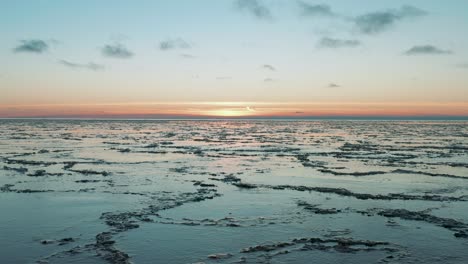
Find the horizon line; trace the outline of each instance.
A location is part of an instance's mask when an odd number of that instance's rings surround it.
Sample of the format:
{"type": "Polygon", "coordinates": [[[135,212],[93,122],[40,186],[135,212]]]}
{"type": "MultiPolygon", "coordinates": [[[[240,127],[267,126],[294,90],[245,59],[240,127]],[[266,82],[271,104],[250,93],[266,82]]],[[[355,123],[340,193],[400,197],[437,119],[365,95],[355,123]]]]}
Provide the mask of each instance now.
{"type": "Polygon", "coordinates": [[[181,121],[186,120],[188,121],[193,120],[299,120],[297,121],[306,120],[384,120],[404,120],[408,121],[412,120],[417,121],[445,121],[443,120],[452,121],[468,121],[468,116],[446,115],[399,115],[339,115],[317,116],[184,116],[178,116],[174,115],[175,116],[95,116],[39,116],[35,117],[31,116],[17,117],[0,117],[0,120],[105,120],[177,120],[181,121]]]}

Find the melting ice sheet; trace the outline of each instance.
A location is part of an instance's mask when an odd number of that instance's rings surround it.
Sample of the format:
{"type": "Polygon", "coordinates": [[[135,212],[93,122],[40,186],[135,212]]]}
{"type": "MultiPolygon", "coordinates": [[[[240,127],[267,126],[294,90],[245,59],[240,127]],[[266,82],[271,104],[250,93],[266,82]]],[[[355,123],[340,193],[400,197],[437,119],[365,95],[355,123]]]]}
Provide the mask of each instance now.
{"type": "Polygon", "coordinates": [[[336,121],[173,121],[0,120],[0,263],[435,263],[468,263],[468,122],[336,121]]]}

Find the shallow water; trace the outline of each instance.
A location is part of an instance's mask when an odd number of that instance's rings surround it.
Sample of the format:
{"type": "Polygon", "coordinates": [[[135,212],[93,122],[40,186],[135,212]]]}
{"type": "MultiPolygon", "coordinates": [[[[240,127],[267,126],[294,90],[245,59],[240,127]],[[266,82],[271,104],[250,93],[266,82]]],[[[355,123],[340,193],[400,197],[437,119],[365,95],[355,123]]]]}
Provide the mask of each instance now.
{"type": "Polygon", "coordinates": [[[178,121],[0,120],[0,263],[311,263],[468,263],[468,122],[365,121],[178,121]]]}

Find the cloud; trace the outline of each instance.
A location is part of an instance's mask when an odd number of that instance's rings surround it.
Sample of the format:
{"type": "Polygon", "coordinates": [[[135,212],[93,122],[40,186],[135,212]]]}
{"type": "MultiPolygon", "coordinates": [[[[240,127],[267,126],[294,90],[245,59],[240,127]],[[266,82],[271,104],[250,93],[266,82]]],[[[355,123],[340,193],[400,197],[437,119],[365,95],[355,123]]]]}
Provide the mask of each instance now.
{"type": "Polygon", "coordinates": [[[339,88],[342,86],[334,83],[331,83],[326,87],[331,88],[339,88]]]}
{"type": "Polygon", "coordinates": [[[424,16],[428,14],[427,12],[421,9],[412,6],[404,5],[406,6],[402,6],[398,11],[397,9],[396,14],[402,18],[424,16]]]}
{"type": "Polygon", "coordinates": [[[261,66],[263,69],[271,71],[276,71],[276,68],[274,66],[267,64],[265,64],[261,66]]]}
{"type": "Polygon", "coordinates": [[[123,59],[132,57],[135,54],[129,50],[124,46],[121,44],[117,44],[119,43],[115,44],[109,44],[104,46],[101,50],[101,51],[104,56],[116,58],[121,58],[123,59]]]}
{"type": "Polygon", "coordinates": [[[448,50],[444,50],[431,45],[421,45],[419,46],[415,46],[411,48],[404,53],[406,55],[437,55],[452,54],[452,51],[448,50]]]}
{"type": "Polygon", "coordinates": [[[395,22],[399,18],[394,14],[390,12],[376,12],[374,13],[370,13],[357,17],[355,20],[356,25],[361,33],[368,34],[374,34],[379,33],[385,30],[395,23],[395,22]]]}
{"type": "Polygon", "coordinates": [[[189,59],[195,59],[196,57],[196,56],[189,54],[182,54],[180,55],[182,58],[189,59]]]}
{"type": "Polygon", "coordinates": [[[457,68],[461,68],[468,69],[468,63],[461,63],[456,65],[457,68]]]}
{"type": "Polygon", "coordinates": [[[279,80],[271,78],[266,78],[265,77],[264,82],[269,83],[276,82],[279,80]]]}
{"type": "Polygon", "coordinates": [[[426,11],[410,6],[404,6],[399,9],[393,9],[385,11],[372,12],[359,16],[354,19],[354,23],[359,31],[364,34],[377,34],[382,32],[390,28],[397,22],[404,19],[418,17],[422,16],[427,15],[426,11]]]}
{"type": "Polygon", "coordinates": [[[323,48],[349,48],[356,47],[361,45],[361,42],[357,40],[351,39],[339,39],[324,37],[318,42],[317,46],[323,48]]]}
{"type": "Polygon", "coordinates": [[[20,40],[21,44],[14,48],[14,52],[21,52],[38,53],[42,53],[48,50],[49,46],[45,41],[37,39],[31,39],[27,40],[20,40]]]}
{"type": "Polygon", "coordinates": [[[191,45],[189,43],[182,39],[180,38],[176,38],[178,39],[171,39],[163,41],[160,42],[159,46],[160,50],[167,51],[167,50],[178,49],[186,49],[191,48],[191,45]]]}
{"type": "Polygon", "coordinates": [[[70,68],[77,69],[86,69],[96,71],[101,70],[105,68],[103,65],[90,62],[86,64],[84,64],[76,63],[65,60],[59,60],[58,62],[63,65],[70,68]]]}
{"type": "Polygon", "coordinates": [[[313,17],[320,17],[318,16],[327,17],[332,17],[336,15],[336,14],[332,12],[331,7],[325,4],[321,4],[315,5],[307,3],[303,1],[297,1],[297,5],[298,3],[300,10],[301,8],[301,14],[302,16],[313,17]]]}
{"type": "Polygon", "coordinates": [[[235,0],[235,5],[239,10],[250,13],[250,14],[259,19],[269,20],[273,19],[273,16],[272,16],[269,8],[260,1],[258,0],[235,0]]]}
{"type": "Polygon", "coordinates": [[[219,76],[215,78],[218,80],[229,80],[233,78],[230,76],[219,76]]]}
{"type": "Polygon", "coordinates": [[[255,108],[248,106],[244,109],[247,111],[251,112],[255,112],[256,111],[255,108]]]}

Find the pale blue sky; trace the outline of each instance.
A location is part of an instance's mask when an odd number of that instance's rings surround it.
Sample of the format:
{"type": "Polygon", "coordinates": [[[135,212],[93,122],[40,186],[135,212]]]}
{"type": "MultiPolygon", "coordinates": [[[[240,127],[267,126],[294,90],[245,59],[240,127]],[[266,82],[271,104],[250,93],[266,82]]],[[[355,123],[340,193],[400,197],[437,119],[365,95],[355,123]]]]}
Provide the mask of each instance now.
{"type": "Polygon", "coordinates": [[[464,0],[402,0],[382,1],[369,0],[301,1],[312,7],[329,7],[333,15],[304,16],[299,1],[281,0],[225,0],[109,1],[0,1],[0,30],[2,34],[0,45],[0,105],[73,103],[108,103],[216,101],[313,102],[468,102],[468,1],[464,0]],[[428,14],[396,18],[376,34],[367,34],[360,31],[356,23],[357,17],[374,12],[396,14],[408,5],[428,14]],[[13,51],[21,45],[21,40],[43,40],[49,48],[41,52],[13,51]],[[125,58],[103,56],[103,46],[118,44],[134,54],[125,58]],[[342,47],[319,47],[319,42],[325,38],[341,41],[342,47]],[[160,49],[160,43],[169,40],[183,47],[167,50],[160,49]],[[429,47],[436,50],[425,50],[415,55],[404,55],[412,47],[429,47]],[[260,17],[255,16],[256,6],[272,15],[260,17]],[[360,44],[353,46],[344,41],[354,41],[360,44]],[[268,69],[262,65],[272,65],[275,70],[268,69]]]}

